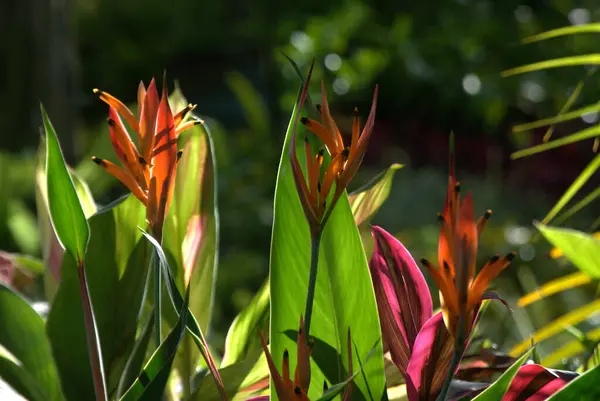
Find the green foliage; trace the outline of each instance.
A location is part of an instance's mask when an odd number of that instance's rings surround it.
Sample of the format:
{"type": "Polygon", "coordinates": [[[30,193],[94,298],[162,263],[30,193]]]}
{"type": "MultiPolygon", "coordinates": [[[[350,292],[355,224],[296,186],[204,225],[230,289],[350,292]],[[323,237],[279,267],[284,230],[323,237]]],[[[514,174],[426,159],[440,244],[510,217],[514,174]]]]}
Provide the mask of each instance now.
{"type": "MultiPolygon", "coordinates": [[[[362,244],[346,195],[343,195],[331,215],[322,235],[311,329],[310,333],[324,348],[316,346],[311,364],[311,385],[308,395],[314,398],[322,393],[322,382],[338,383],[347,377],[347,330],[351,330],[356,347],[353,356],[354,366],[359,366],[358,359],[364,359],[381,337],[380,329],[374,294],[362,244]],[[333,351],[331,355],[325,356],[327,350],[333,351]]],[[[300,316],[304,311],[305,297],[308,286],[310,243],[310,234],[296,190],[288,156],[292,128],[299,112],[296,106],[291,117],[283,148],[275,193],[274,216],[271,251],[270,289],[271,299],[271,349],[276,365],[280,369],[281,357],[286,347],[290,352],[290,369],[294,369],[296,358],[294,341],[284,334],[288,331],[297,331],[300,316]]],[[[382,345],[376,345],[374,356],[365,366],[366,375],[357,378],[353,399],[380,399],[384,391],[382,345]]],[[[271,391],[271,397],[275,398],[275,393],[271,391]]]]}
{"type": "Polygon", "coordinates": [[[549,242],[563,251],[565,255],[575,266],[588,275],[595,278],[600,278],[600,240],[596,239],[590,235],[576,230],[552,227],[539,223],[535,225],[549,242]]]}
{"type": "MultiPolygon", "coordinates": [[[[135,197],[129,196],[116,205],[100,211],[89,219],[92,234],[85,260],[90,296],[94,302],[94,311],[101,343],[109,393],[116,388],[121,371],[134,344],[137,327],[137,318],[141,308],[150,252],[137,227],[144,225],[145,213],[143,206],[135,197]]],[[[79,282],[74,259],[64,258],[61,268],[61,280],[48,315],[47,330],[60,374],[66,398],[70,400],[93,399],[94,395],[86,346],[79,282]]]]}
{"type": "Polygon", "coordinates": [[[18,392],[32,401],[63,401],[64,397],[61,388],[56,367],[53,359],[49,342],[45,334],[44,322],[25,300],[0,283],[0,345],[3,349],[0,353],[0,376],[18,392]]]}
{"type": "Polygon", "coordinates": [[[58,237],[68,253],[74,258],[78,265],[82,265],[90,237],[89,228],[82,207],[73,182],[66,166],[56,134],[45,110],[42,105],[41,109],[46,135],[46,162],[48,201],[52,223],[58,237]]]}

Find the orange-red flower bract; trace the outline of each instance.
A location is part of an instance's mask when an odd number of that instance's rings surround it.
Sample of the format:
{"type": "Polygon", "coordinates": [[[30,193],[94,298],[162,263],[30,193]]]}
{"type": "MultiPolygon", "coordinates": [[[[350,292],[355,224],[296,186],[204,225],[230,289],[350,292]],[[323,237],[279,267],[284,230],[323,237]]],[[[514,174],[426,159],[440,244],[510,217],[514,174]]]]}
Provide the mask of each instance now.
{"type": "MultiPolygon", "coordinates": [[[[345,145],[341,134],[330,113],[323,81],[321,85],[322,95],[322,105],[319,109],[321,117],[321,122],[303,116],[300,121],[307,129],[316,135],[326,148],[331,157],[331,161],[322,176],[324,149],[314,154],[307,137],[305,142],[306,178],[301,169],[296,150],[296,124],[294,124],[290,146],[290,159],[295,182],[307,220],[312,231],[318,231],[327,215],[332,211],[337,201],[360,166],[368,145],[368,141],[374,126],[377,102],[378,86],[375,87],[371,109],[365,125],[361,133],[358,109],[354,111],[350,146],[345,145]],[[335,190],[329,205],[327,199],[335,183],[335,190]]],[[[300,100],[299,108],[300,110],[307,95],[307,91],[311,73],[309,72],[300,100]]]]}
{"type": "Polygon", "coordinates": [[[503,257],[496,256],[490,259],[476,276],[476,262],[478,243],[478,238],[491,214],[489,210],[478,221],[474,219],[472,196],[468,193],[462,201],[460,194],[460,183],[455,180],[453,157],[451,157],[450,172],[445,206],[443,214],[437,214],[441,225],[438,247],[438,268],[423,258],[422,263],[428,270],[435,282],[440,292],[440,300],[445,323],[452,335],[456,338],[465,339],[471,330],[477,307],[492,280],[505,268],[509,265],[515,254],[511,253],[503,257]]]}
{"type": "Polygon", "coordinates": [[[195,105],[189,105],[174,115],[169,105],[166,87],[164,85],[161,97],[159,97],[154,78],[147,89],[141,81],[138,90],[138,119],[120,100],[105,92],[94,89],[101,99],[109,105],[109,115],[108,122],[111,142],[115,153],[123,168],[103,159],[93,157],[92,160],[116,178],[124,185],[146,206],[148,223],[155,238],[161,239],[164,219],[172,198],[177,163],[181,154],[177,149],[177,137],[182,131],[202,122],[197,120],[186,121],[189,112],[194,109],[195,105]],[[135,132],[138,146],[134,144],[121,118],[127,122],[131,130],[135,132]]]}
{"type": "MultiPolygon", "coordinates": [[[[284,350],[281,373],[277,369],[267,345],[267,341],[259,330],[261,345],[265,354],[277,396],[282,401],[310,401],[307,395],[309,390],[311,378],[310,361],[310,357],[312,352],[313,342],[308,340],[305,330],[303,318],[301,316],[299,326],[297,341],[297,363],[293,382],[290,377],[289,354],[287,349],[284,350]]],[[[348,346],[347,350],[348,354],[348,380],[352,377],[353,373],[352,362],[352,341],[349,329],[348,331],[348,346]]],[[[353,383],[349,381],[343,394],[342,401],[349,401],[351,396],[353,383]]]]}

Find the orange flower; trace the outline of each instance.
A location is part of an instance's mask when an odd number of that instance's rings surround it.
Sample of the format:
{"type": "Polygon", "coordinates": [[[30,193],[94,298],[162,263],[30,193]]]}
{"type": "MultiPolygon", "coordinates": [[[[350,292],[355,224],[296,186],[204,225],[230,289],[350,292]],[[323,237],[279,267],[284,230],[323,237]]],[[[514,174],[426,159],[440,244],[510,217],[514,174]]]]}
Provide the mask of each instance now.
{"type": "Polygon", "coordinates": [[[475,275],[478,243],[478,238],[491,214],[490,209],[476,222],[474,216],[472,199],[470,193],[462,200],[460,194],[460,183],[455,180],[453,158],[451,155],[450,172],[446,202],[443,214],[438,214],[441,227],[438,248],[438,269],[425,259],[421,261],[428,270],[439,289],[441,305],[445,323],[452,335],[463,340],[468,336],[475,318],[475,312],[486,290],[493,279],[505,268],[509,265],[515,254],[511,253],[503,257],[496,256],[484,265],[479,274],[475,275]]]}
{"type": "Polygon", "coordinates": [[[147,207],[147,221],[155,238],[162,239],[162,228],[165,216],[172,198],[176,167],[182,151],[177,152],[177,135],[187,129],[202,122],[197,120],[186,121],[186,115],[196,107],[191,104],[173,116],[169,105],[166,85],[164,85],[160,101],[154,78],[147,89],[141,81],[138,90],[138,119],[120,100],[105,92],[94,89],[101,99],[109,105],[109,115],[108,122],[111,142],[116,155],[124,169],[106,160],[95,157],[91,159],[121,182],[147,207]],[[136,147],[122,121],[121,116],[136,134],[139,147],[136,147]]]}
{"type": "MultiPolygon", "coordinates": [[[[313,343],[308,341],[305,331],[304,322],[301,316],[299,326],[297,341],[297,353],[298,359],[293,382],[290,378],[289,357],[289,353],[287,349],[284,350],[282,365],[282,373],[280,374],[275,365],[265,339],[261,331],[259,330],[261,345],[264,351],[275,388],[276,393],[280,401],[310,401],[307,395],[309,390],[311,377],[310,364],[310,356],[312,352],[313,343]]],[[[342,401],[349,401],[351,394],[353,385],[351,380],[353,375],[352,360],[352,342],[350,334],[350,330],[348,330],[348,375],[347,384],[343,396],[342,401]]],[[[323,390],[327,391],[326,382],[323,390]]]]}
{"type": "MultiPolygon", "coordinates": [[[[307,177],[305,178],[299,163],[296,151],[296,132],[294,127],[290,144],[290,155],[293,174],[302,205],[310,227],[314,231],[320,230],[322,225],[360,166],[367,148],[369,138],[373,130],[375,119],[378,90],[378,85],[375,88],[371,110],[365,125],[361,132],[358,111],[355,107],[351,136],[350,146],[346,146],[339,130],[329,111],[325,88],[322,81],[322,105],[319,109],[322,123],[306,117],[301,118],[301,123],[310,131],[316,135],[325,146],[331,157],[331,162],[325,171],[321,182],[321,174],[324,152],[322,148],[315,156],[307,138],[305,138],[306,167],[307,177]],[[335,189],[331,202],[327,206],[327,198],[335,183],[335,189]]],[[[310,77],[309,73],[300,102],[300,109],[305,99],[310,77]]]]}

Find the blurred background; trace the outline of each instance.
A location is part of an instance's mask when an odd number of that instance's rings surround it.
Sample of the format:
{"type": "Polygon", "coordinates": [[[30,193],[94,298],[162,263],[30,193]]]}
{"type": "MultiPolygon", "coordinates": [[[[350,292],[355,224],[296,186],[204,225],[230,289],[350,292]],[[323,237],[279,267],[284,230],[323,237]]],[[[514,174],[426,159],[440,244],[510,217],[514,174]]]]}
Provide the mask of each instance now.
{"type": "MultiPolygon", "coordinates": [[[[221,348],[228,326],[267,276],[274,186],[282,142],[300,82],[282,51],[306,71],[313,56],[317,63],[311,94],[319,97],[319,80],[324,79],[333,113],[343,131],[348,132],[353,109],[357,105],[364,122],[369,109],[375,83],[380,85],[376,125],[364,164],[352,185],[357,188],[395,161],[407,166],[397,173],[391,196],[374,221],[399,237],[417,258],[436,258],[438,231],[435,213],[443,208],[446,187],[449,132],[455,132],[458,170],[464,188],[473,191],[478,214],[489,208],[495,212],[482,238],[481,260],[516,249],[520,257],[494,284],[511,303],[541,283],[575,270],[566,263],[548,258],[549,245],[537,236],[531,221],[542,218],[594,156],[590,141],[516,160],[509,158],[512,152],[540,142],[545,129],[515,134],[510,130],[514,125],[557,114],[578,82],[587,76],[587,68],[572,67],[502,79],[501,70],[551,58],[598,51],[597,35],[582,35],[523,46],[521,38],[557,27],[600,21],[600,3],[595,0],[494,1],[490,0],[368,1],[350,0],[283,2],[269,0],[200,2],[191,0],[25,0],[0,2],[0,133],[0,250],[40,255],[34,199],[34,161],[40,137],[39,101],[43,102],[59,134],[66,158],[88,182],[98,203],[108,203],[126,190],[89,160],[90,155],[111,154],[106,119],[106,107],[91,91],[98,87],[129,103],[135,103],[138,81],[161,77],[166,68],[170,90],[176,80],[190,102],[195,103],[215,135],[221,229],[221,247],[212,341],[221,348]]],[[[536,328],[595,296],[593,285],[551,298],[550,302],[511,314],[501,307],[490,307],[486,332],[503,349],[526,337],[536,328]]],[[[598,114],[590,114],[556,128],[556,138],[597,123],[598,114]]],[[[588,78],[578,104],[596,103],[600,80],[588,78]]],[[[588,231],[595,216],[588,207],[567,223],[572,227],[588,231]]],[[[587,183],[590,188],[598,187],[598,176],[587,183]]]]}

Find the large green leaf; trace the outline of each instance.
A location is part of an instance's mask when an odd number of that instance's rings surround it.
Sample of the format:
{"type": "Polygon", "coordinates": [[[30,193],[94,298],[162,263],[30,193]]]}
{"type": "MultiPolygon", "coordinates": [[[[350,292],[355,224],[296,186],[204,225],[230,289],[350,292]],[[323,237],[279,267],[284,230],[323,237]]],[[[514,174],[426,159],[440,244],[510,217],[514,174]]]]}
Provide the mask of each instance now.
{"type": "Polygon", "coordinates": [[[548,401],[595,401],[600,399],[600,387],[598,383],[600,379],[600,364],[572,381],[549,398],[548,401]]]}
{"type": "Polygon", "coordinates": [[[83,261],[90,235],[89,227],[73,182],[66,166],[56,134],[43,106],[41,106],[41,110],[46,137],[46,160],[47,190],[50,214],[55,231],[61,243],[69,254],[77,261],[79,266],[83,261]]]}
{"type": "Polygon", "coordinates": [[[240,312],[233,322],[226,336],[225,351],[221,366],[225,367],[234,363],[245,359],[253,351],[261,350],[260,343],[258,339],[258,329],[265,330],[268,325],[270,299],[269,294],[269,280],[267,279],[248,306],[240,312]]]}
{"type": "MultiPolygon", "coordinates": [[[[239,395],[253,392],[249,391],[243,392],[244,389],[264,379],[268,378],[269,372],[265,357],[262,351],[256,351],[249,354],[247,358],[238,361],[225,367],[220,368],[219,372],[230,400],[239,395]]],[[[193,394],[190,400],[205,401],[221,401],[221,397],[214,384],[210,374],[207,374],[198,380],[193,394]]]]}
{"type": "MultiPolygon", "coordinates": [[[[358,358],[364,359],[381,335],[378,315],[370,276],[360,237],[348,201],[348,197],[344,194],[333,211],[322,235],[312,321],[310,334],[336,351],[338,355],[334,355],[319,366],[311,360],[312,375],[308,398],[317,399],[321,394],[325,378],[330,384],[343,381],[347,376],[346,336],[349,327],[357,350],[353,354],[354,366],[359,366],[358,358]]],[[[286,336],[285,331],[297,330],[300,316],[304,311],[309,274],[310,234],[294,183],[288,153],[291,130],[299,112],[295,107],[283,146],[275,194],[270,273],[271,319],[270,337],[273,357],[280,370],[282,354],[286,348],[290,351],[290,366],[294,370],[296,347],[295,342],[286,336]]],[[[379,342],[373,356],[365,366],[364,374],[357,378],[353,399],[371,399],[379,401],[384,393],[385,380],[382,348],[379,342]]],[[[319,354],[320,350],[317,344],[312,356],[319,354]]],[[[272,399],[276,399],[276,394],[271,392],[272,399]]],[[[300,157],[305,152],[298,152],[300,157]]]]}
{"type": "MultiPolygon", "coordinates": [[[[180,310],[187,314],[186,321],[187,330],[203,357],[206,364],[212,375],[218,390],[223,391],[223,384],[214,360],[211,354],[208,344],[205,339],[203,332],[193,314],[187,306],[188,300],[184,301],[173,277],[171,271],[166,255],[163,249],[157,241],[150,235],[142,230],[142,233],[149,242],[153,245],[159,260],[169,298],[175,310],[180,310]],[[184,303],[186,307],[182,309],[184,303]]],[[[186,294],[189,294],[191,286],[187,286],[186,294]]],[[[178,320],[179,323],[181,318],[179,315],[178,320]]]]}
{"type": "Polygon", "coordinates": [[[152,336],[154,325],[154,314],[151,310],[150,316],[143,328],[138,338],[121,375],[117,389],[116,397],[120,398],[125,392],[135,381],[145,361],[147,350],[149,344],[152,336]]]}
{"type": "Polygon", "coordinates": [[[132,401],[149,400],[160,401],[164,399],[164,395],[171,369],[175,356],[177,350],[186,330],[186,321],[188,314],[184,311],[188,309],[189,295],[187,290],[185,299],[179,312],[179,318],[177,324],[153,354],[141,373],[126,393],[120,399],[120,401],[132,401]]]}
{"type": "Polygon", "coordinates": [[[578,268],[583,272],[594,278],[600,278],[600,240],[596,239],[590,235],[579,231],[563,228],[551,227],[537,222],[536,226],[548,241],[558,248],[562,250],[565,256],[578,268]]]}
{"type": "Polygon", "coordinates": [[[515,376],[520,368],[529,358],[533,350],[533,347],[523,355],[516,361],[493,383],[481,393],[474,398],[473,401],[494,401],[501,400],[503,396],[506,392],[512,380],[515,376]]]}
{"type": "MultiPolygon", "coordinates": [[[[165,232],[170,233],[163,238],[164,251],[172,258],[170,264],[178,286],[182,288],[188,285],[192,287],[189,307],[203,332],[208,330],[212,309],[213,296],[216,280],[219,224],[218,219],[216,185],[216,174],[213,143],[209,130],[202,124],[185,131],[179,138],[179,146],[184,152],[178,165],[173,200],[171,204],[165,225],[165,232]]],[[[194,373],[200,354],[191,345],[192,338],[186,336],[176,361],[176,366],[184,376],[189,377],[194,373]]],[[[170,100],[177,109],[187,105],[187,101],[178,88],[171,96],[170,100]]]]}
{"type": "MultiPolygon", "coordinates": [[[[137,319],[140,309],[145,285],[150,252],[147,244],[137,227],[145,225],[145,211],[143,205],[134,196],[128,196],[124,201],[100,211],[89,220],[92,234],[85,260],[88,283],[103,353],[103,358],[109,394],[115,390],[122,370],[134,344],[137,327],[137,319]]],[[[93,385],[89,365],[80,295],[79,280],[72,258],[63,259],[60,285],[51,306],[47,323],[47,331],[60,374],[66,397],[73,401],[94,399],[93,385]]]]}
{"type": "Polygon", "coordinates": [[[0,364],[0,376],[17,391],[34,401],[57,401],[64,400],[56,367],[53,360],[49,342],[45,334],[44,322],[25,300],[0,283],[0,346],[11,354],[15,361],[4,358],[0,364]],[[38,398],[41,390],[43,398],[38,398]]]}

